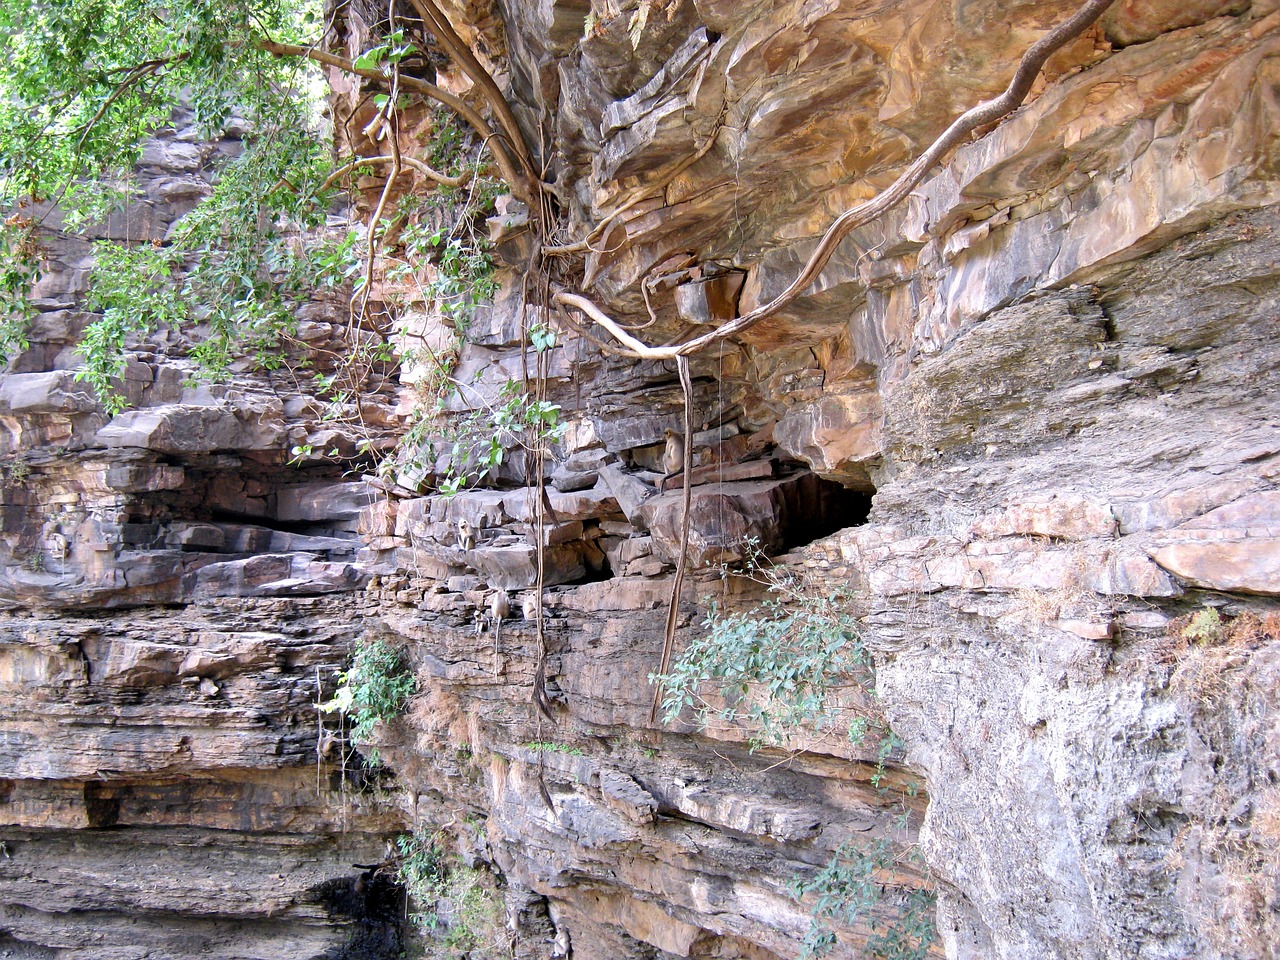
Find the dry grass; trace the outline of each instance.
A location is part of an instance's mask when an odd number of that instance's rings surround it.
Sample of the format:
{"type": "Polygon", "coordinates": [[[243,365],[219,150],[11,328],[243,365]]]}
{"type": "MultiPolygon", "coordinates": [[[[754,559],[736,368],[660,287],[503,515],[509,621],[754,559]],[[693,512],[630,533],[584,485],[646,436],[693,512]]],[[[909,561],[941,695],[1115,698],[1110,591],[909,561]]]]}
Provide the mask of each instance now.
{"type": "Polygon", "coordinates": [[[1157,650],[1158,659],[1175,665],[1170,686],[1176,694],[1187,696],[1205,706],[1217,702],[1227,690],[1232,673],[1247,664],[1253,651],[1264,643],[1280,640],[1280,613],[1272,612],[1261,615],[1245,613],[1233,618],[1224,618],[1214,609],[1207,607],[1170,622],[1165,642],[1157,650]]]}

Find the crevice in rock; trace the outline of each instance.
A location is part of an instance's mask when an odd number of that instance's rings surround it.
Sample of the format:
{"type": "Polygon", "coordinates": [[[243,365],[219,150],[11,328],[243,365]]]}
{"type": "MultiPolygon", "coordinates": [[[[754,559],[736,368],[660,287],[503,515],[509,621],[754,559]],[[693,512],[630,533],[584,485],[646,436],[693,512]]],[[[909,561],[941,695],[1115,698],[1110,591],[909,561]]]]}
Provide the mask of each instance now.
{"type": "Polygon", "coordinates": [[[842,529],[865,524],[870,514],[874,491],[854,490],[837,483],[819,477],[809,495],[799,500],[800,513],[785,517],[783,528],[783,550],[789,550],[803,546],[842,529]]]}

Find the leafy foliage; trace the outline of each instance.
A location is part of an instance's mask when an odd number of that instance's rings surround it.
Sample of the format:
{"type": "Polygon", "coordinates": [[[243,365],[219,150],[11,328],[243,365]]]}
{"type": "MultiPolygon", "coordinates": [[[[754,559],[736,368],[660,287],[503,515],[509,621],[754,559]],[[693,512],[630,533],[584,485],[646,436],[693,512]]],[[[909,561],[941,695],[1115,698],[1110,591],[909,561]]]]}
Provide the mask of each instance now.
{"type": "MultiPolygon", "coordinates": [[[[351,738],[357,744],[369,744],[377,723],[394,719],[401,714],[408,700],[416,690],[417,682],[403,651],[392,647],[379,638],[361,644],[355,653],[350,668],[339,675],[339,687],[333,699],[321,706],[326,713],[337,712],[352,719],[351,738]]],[[[365,753],[371,765],[379,763],[376,748],[365,753]]]]}
{"type": "Polygon", "coordinates": [[[396,838],[398,857],[397,876],[411,900],[410,921],[416,926],[435,927],[438,922],[435,905],[444,890],[447,876],[443,853],[432,834],[403,834],[396,838]]]}
{"type": "MultiPolygon", "coordinates": [[[[422,388],[423,395],[415,411],[414,418],[399,447],[398,456],[387,465],[407,477],[435,476],[441,456],[445,461],[442,474],[437,476],[437,488],[446,495],[453,495],[466,487],[496,476],[512,448],[522,447],[531,452],[539,445],[555,443],[562,438],[566,429],[559,405],[537,398],[521,381],[508,381],[501,387],[495,400],[460,415],[449,414],[449,401],[461,393],[465,399],[474,400],[478,392],[452,378],[453,357],[434,357],[437,373],[422,388]]],[[[557,339],[547,327],[535,326],[529,334],[536,353],[552,349],[557,339]]]]}
{"type": "Polygon", "coordinates": [[[130,178],[146,140],[161,131],[180,110],[189,110],[203,136],[215,137],[234,119],[247,128],[239,155],[209,165],[213,193],[162,240],[140,237],[97,243],[93,287],[97,306],[107,314],[87,332],[81,351],[87,361],[82,375],[118,410],[122,402],[113,388],[128,340],[160,324],[202,326],[195,358],[215,374],[226,371],[235,342],[247,339],[251,353],[272,346],[289,323],[289,305],[300,296],[296,231],[322,223],[331,194],[322,188],[330,161],[316,125],[316,72],[306,60],[277,58],[257,46],[262,39],[299,40],[318,20],[316,0],[233,0],[215,5],[198,0],[55,0],[37,4],[0,2],[0,25],[10,52],[0,71],[0,202],[8,211],[7,252],[19,247],[29,256],[9,263],[0,276],[0,350],[20,343],[31,310],[25,299],[33,273],[32,233],[56,202],[64,229],[83,230],[138,201],[130,178]]]}
{"type": "MultiPolygon", "coordinates": [[[[506,190],[505,184],[483,175],[482,150],[468,130],[464,131],[450,114],[436,110],[431,135],[431,165],[447,175],[465,180],[462,186],[441,185],[410,204],[403,205],[398,219],[407,221],[395,242],[402,254],[385,272],[391,282],[417,281],[422,264],[432,264],[432,276],[421,285],[422,298],[432,300],[463,334],[477,305],[493,299],[497,292],[496,267],[485,221],[494,214],[497,200],[506,190]]],[[[383,236],[391,236],[397,224],[388,220],[378,228],[383,236]]]]}
{"type": "MultiPolygon", "coordinates": [[[[703,726],[713,715],[724,721],[748,723],[756,732],[756,744],[781,743],[803,725],[822,730],[830,725],[828,697],[839,680],[868,673],[869,661],[859,639],[856,619],[849,611],[849,597],[840,590],[819,594],[808,589],[798,578],[770,572],[770,596],[751,611],[723,615],[713,602],[703,623],[706,631],[694,638],[666,676],[656,678],[664,690],[663,709],[668,722],[675,720],[686,707],[693,707],[703,726]],[[714,708],[701,694],[710,687],[724,704],[714,708]]],[[[857,722],[851,732],[858,740],[866,726],[857,722]]]]}
{"type": "Polygon", "coordinates": [[[399,858],[397,874],[410,899],[409,921],[438,943],[436,954],[453,960],[494,958],[510,955],[505,950],[501,906],[483,871],[468,867],[459,861],[446,856],[434,834],[402,834],[396,841],[399,858]]]}
{"type": "Polygon", "coordinates": [[[812,921],[801,956],[805,959],[825,955],[837,942],[834,932],[822,921],[833,919],[847,925],[872,923],[871,912],[889,896],[896,900],[897,916],[887,924],[878,926],[868,943],[869,955],[877,960],[924,960],[935,935],[933,916],[935,898],[932,892],[917,888],[903,888],[893,883],[894,863],[892,847],[887,839],[879,838],[863,850],[849,843],[841,847],[831,861],[807,880],[793,880],[790,891],[798,899],[812,896],[812,921]]]}
{"type": "MultiPolygon", "coordinates": [[[[874,678],[870,658],[861,642],[849,591],[823,589],[805,573],[773,569],[757,551],[750,560],[745,573],[768,584],[770,596],[748,612],[724,614],[712,603],[703,624],[705,632],[693,639],[667,675],[652,679],[663,685],[665,718],[669,723],[691,706],[704,727],[711,718],[747,724],[754,730],[753,745],[780,744],[801,729],[822,730],[835,724],[830,699],[835,686],[852,681],[870,692],[874,678]]],[[[812,877],[792,881],[791,890],[796,899],[810,898],[812,919],[802,957],[822,957],[838,942],[830,920],[849,925],[860,922],[875,928],[867,948],[877,960],[923,960],[934,937],[932,892],[894,884],[894,847],[884,837],[865,845],[846,844],[812,877]],[[885,901],[892,901],[890,922],[882,922],[885,901]]],[[[883,796],[887,761],[902,743],[886,729],[878,742],[872,784],[883,796]]],[[[853,744],[863,741],[872,725],[865,716],[856,716],[845,733],[853,744]]],[[[900,826],[907,826],[908,812],[904,803],[899,814],[900,826]]]]}
{"type": "MultiPolygon", "coordinates": [[[[11,53],[0,72],[0,204],[7,214],[0,236],[0,358],[9,347],[23,347],[34,309],[29,294],[40,267],[39,230],[56,205],[62,229],[85,231],[139,202],[132,176],[145,144],[177,116],[193,116],[202,136],[240,135],[240,150],[216,150],[200,173],[211,182],[211,193],[162,237],[149,235],[96,242],[90,307],[102,314],[82,335],[80,379],[92,385],[112,414],[126,406],[120,387],[129,347],[155,328],[182,330],[200,374],[222,379],[246,358],[264,370],[309,365],[289,353],[298,305],[319,290],[352,284],[355,294],[347,353],[330,359],[338,369],[313,375],[317,391],[356,434],[364,431],[357,397],[372,370],[396,363],[388,324],[366,315],[375,260],[381,259],[393,322],[397,281],[410,285],[413,303],[432,302],[464,333],[475,307],[496,294],[495,263],[485,225],[505,187],[485,175],[485,143],[447,111],[438,110],[428,147],[430,164],[460,182],[393,201],[387,217],[366,231],[321,232],[335,189],[326,135],[318,128],[320,73],[306,57],[272,55],[264,47],[282,43],[310,47],[320,27],[320,0],[234,0],[213,6],[200,0],[53,0],[35,5],[0,0],[0,26],[11,53]]],[[[488,409],[441,429],[442,404],[431,404],[416,417],[404,460],[420,455],[429,434],[453,454],[444,490],[483,480],[501,465],[515,433],[540,439],[557,427],[557,410],[510,390],[488,409]]],[[[399,29],[359,55],[353,68],[389,74],[418,50],[399,29]]],[[[404,104],[392,85],[373,99],[386,118],[404,104]]],[[[293,454],[300,463],[316,452],[301,442],[293,454]]],[[[438,398],[454,389],[444,372],[438,398]]],[[[371,440],[361,456],[376,457],[371,440]]]]}
{"type": "Polygon", "coordinates": [[[11,214],[0,223],[0,363],[5,362],[10,349],[27,349],[26,334],[34,312],[30,299],[31,286],[39,279],[39,248],[35,233],[36,221],[19,211],[11,214]]]}
{"type": "Polygon", "coordinates": [[[109,242],[96,243],[96,272],[111,279],[90,289],[89,308],[102,313],[101,318],[89,325],[77,349],[85,363],[76,374],[76,379],[89,382],[103,400],[109,413],[117,413],[126,406],[124,398],[115,388],[116,381],[123,373],[126,361],[124,348],[131,336],[157,325],[178,322],[183,314],[183,306],[177,290],[168,281],[175,266],[175,250],[150,244],[132,246],[109,242]]]}

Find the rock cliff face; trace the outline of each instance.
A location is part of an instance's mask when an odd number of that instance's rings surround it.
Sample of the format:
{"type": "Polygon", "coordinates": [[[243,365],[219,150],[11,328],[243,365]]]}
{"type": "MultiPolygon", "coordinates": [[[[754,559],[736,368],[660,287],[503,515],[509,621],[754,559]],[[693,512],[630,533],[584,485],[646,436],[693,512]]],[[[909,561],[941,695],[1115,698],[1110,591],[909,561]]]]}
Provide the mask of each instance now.
{"type": "MultiPolygon", "coordinates": [[[[363,872],[352,863],[378,864],[401,818],[342,788],[340,770],[317,763],[319,682],[327,694],[360,628],[352,598],[368,578],[356,565],[358,515],[372,501],[364,486],[286,464],[289,446],[323,438],[318,408],[283,377],[239,376],[229,385],[191,385],[186,341],[162,334],[134,351],[123,384],[134,409],[109,418],[88,387],[74,380],[76,338],[91,317],[81,308],[94,236],[69,238],[51,230],[31,342],[0,380],[3,465],[0,483],[0,700],[0,954],[17,957],[339,956],[387,955],[398,947],[402,896],[382,881],[356,889],[363,872]]],[[[204,170],[211,155],[238,150],[237,140],[203,144],[181,120],[170,135],[148,145],[137,177],[138,201],[97,235],[151,241],[207,189],[204,170]]],[[[321,346],[340,305],[316,302],[300,318],[304,342],[321,346]]]]}
{"type": "MultiPolygon", "coordinates": [[[[503,293],[472,319],[457,362],[454,413],[482,407],[538,362],[521,330],[530,315],[562,330],[542,364],[569,427],[546,467],[546,501],[526,479],[535,466],[513,455],[490,487],[453,495],[377,490],[317,461],[291,466],[290,448],[341,443],[299,386],[244,369],[228,387],[185,387],[184,343],[162,338],[139,349],[127,381],[136,410],[111,418],[70,378],[86,249],[58,240],[34,344],[0,381],[4,447],[0,756],[0,949],[22,957],[391,957],[401,946],[402,897],[375,866],[399,830],[434,831],[500,892],[504,956],[771,958],[800,954],[815,905],[790,893],[841,852],[852,863],[887,842],[882,897],[861,917],[836,919],[834,956],[881,956],[914,888],[937,895],[935,954],[958,958],[1273,958],[1280,935],[1280,514],[1276,320],[1280,271],[1276,94],[1280,9],[1272,0],[1124,0],[1053,59],[1026,107],[957,149],[896,211],[848,239],[809,295],[735,341],[693,359],[692,569],[677,613],[677,652],[703,633],[707,608],[750,609],[758,587],[710,572],[755,540],[822,591],[843,588],[875,662],[876,703],[850,678],[831,695],[834,716],[883,715],[900,741],[853,743],[820,729],[753,753],[746,724],[654,723],[650,710],[680,537],[681,493],[663,479],[664,430],[682,425],[675,366],[608,355],[520,281],[525,241],[506,237],[503,293]],[[358,635],[405,645],[421,683],[406,715],[375,733],[388,770],[380,784],[344,784],[314,711],[358,635]],[[529,694],[543,657],[553,719],[540,717],[529,694]],[[501,622],[487,612],[500,589],[513,609],[501,622]]],[[[558,269],[654,344],[753,308],[786,287],[833,216],[884,185],[964,108],[1001,90],[1021,53],[1075,4],[944,0],[624,3],[477,1],[449,7],[461,32],[495,68],[562,207],[566,242],[609,220],[590,252],[558,269]]],[[[148,201],[115,230],[150,238],[199,191],[206,147],[179,131],[149,152],[148,201]]],[[[343,7],[344,41],[358,48],[378,32],[381,4],[343,7]]],[[[396,381],[388,376],[365,399],[369,423],[396,431],[396,381]]],[[[318,301],[305,319],[311,349],[329,343],[340,307],[318,301]]],[[[360,99],[335,81],[337,116],[357,114],[360,99]]]]}

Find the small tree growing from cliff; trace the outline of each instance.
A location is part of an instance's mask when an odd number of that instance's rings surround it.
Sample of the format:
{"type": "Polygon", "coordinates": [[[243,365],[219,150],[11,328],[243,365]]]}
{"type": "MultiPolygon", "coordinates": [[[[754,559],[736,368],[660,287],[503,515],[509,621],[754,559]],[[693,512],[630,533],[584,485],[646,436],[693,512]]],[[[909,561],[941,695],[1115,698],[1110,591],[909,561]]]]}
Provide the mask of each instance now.
{"type": "Polygon", "coordinates": [[[339,686],[333,698],[320,707],[326,713],[336,713],[351,720],[350,740],[357,745],[365,747],[366,760],[375,767],[379,762],[378,752],[372,741],[377,725],[397,718],[417,688],[417,681],[403,650],[393,648],[380,638],[360,643],[349,668],[339,674],[339,686]]]}

